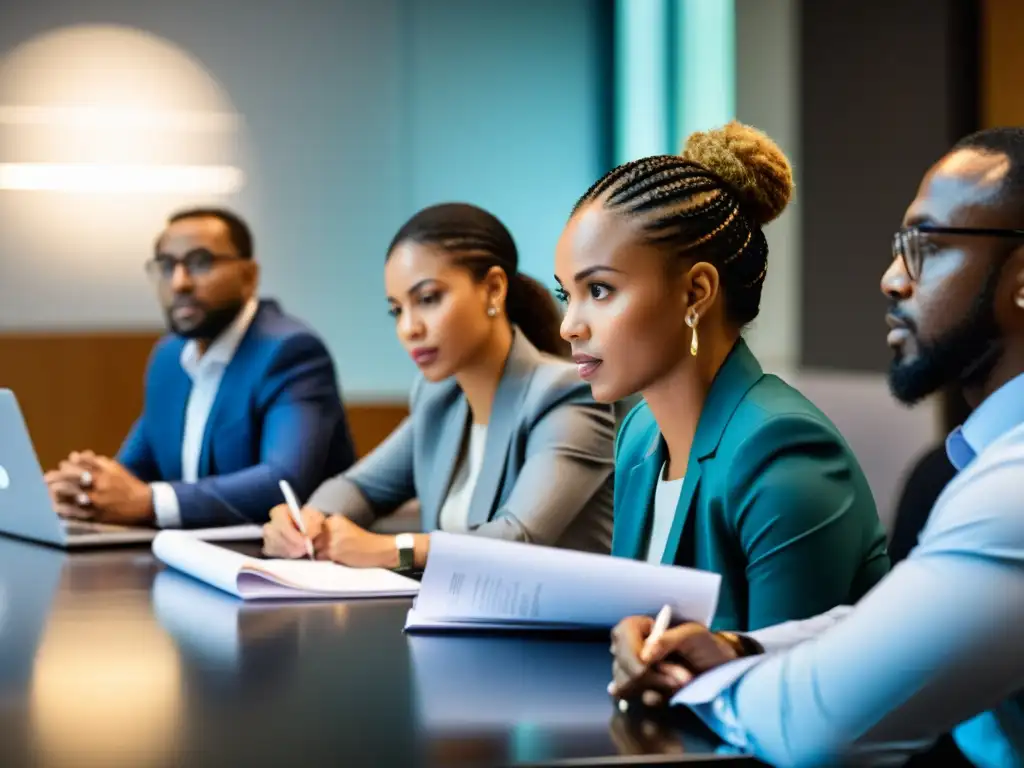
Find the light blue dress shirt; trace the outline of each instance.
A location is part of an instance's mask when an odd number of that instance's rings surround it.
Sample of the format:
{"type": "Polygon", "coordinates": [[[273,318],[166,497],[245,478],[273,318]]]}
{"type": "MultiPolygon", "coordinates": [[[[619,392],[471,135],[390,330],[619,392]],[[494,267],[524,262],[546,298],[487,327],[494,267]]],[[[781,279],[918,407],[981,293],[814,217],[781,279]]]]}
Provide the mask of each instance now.
{"type": "Polygon", "coordinates": [[[947,453],[959,473],[937,500],[915,550],[854,607],[842,607],[812,619],[775,626],[750,634],[766,645],[766,655],[738,660],[700,676],[672,700],[690,707],[731,746],[778,766],[863,765],[899,765],[913,752],[927,747],[941,734],[951,730],[963,753],[977,766],[996,768],[1024,765],[1024,407],[1024,378],[1022,374],[995,392],[947,440],[947,453]]]}

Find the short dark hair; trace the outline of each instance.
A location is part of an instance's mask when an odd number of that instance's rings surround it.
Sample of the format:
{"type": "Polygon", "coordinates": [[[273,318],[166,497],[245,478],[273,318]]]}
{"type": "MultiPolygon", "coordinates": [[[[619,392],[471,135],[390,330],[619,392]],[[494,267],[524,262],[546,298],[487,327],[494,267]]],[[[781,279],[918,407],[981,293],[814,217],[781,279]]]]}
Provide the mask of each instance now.
{"type": "Polygon", "coordinates": [[[253,259],[253,240],[250,228],[244,220],[237,214],[225,208],[213,207],[195,207],[174,213],[168,220],[168,225],[185,220],[199,218],[215,218],[221,221],[228,229],[229,237],[236,249],[240,258],[248,260],[253,259]]]}
{"type": "Polygon", "coordinates": [[[1024,215],[1024,127],[997,127],[980,130],[962,138],[952,148],[952,152],[967,149],[1004,155],[1009,160],[1009,168],[1002,182],[1000,194],[1003,198],[1016,204],[1021,214],[1024,215]]]}
{"type": "Polygon", "coordinates": [[[709,262],[719,270],[728,320],[742,327],[757,317],[767,266],[768,244],[761,228],[781,214],[793,192],[793,175],[788,159],[769,137],[754,128],[734,121],[719,129],[691,134],[681,156],[661,155],[633,160],[609,171],[580,198],[572,213],[601,198],[604,208],[643,219],[643,238],[674,256],[709,262]]]}

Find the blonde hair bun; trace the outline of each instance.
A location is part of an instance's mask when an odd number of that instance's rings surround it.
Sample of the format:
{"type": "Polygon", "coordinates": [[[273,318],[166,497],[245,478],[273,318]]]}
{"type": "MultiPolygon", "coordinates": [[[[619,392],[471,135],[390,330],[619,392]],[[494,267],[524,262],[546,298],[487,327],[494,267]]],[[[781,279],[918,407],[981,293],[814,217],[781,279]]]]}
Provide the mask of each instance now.
{"type": "Polygon", "coordinates": [[[682,158],[702,166],[724,180],[739,197],[741,205],[760,225],[765,225],[780,215],[792,197],[794,188],[793,174],[789,161],[775,142],[762,131],[733,120],[723,127],[690,135],[682,151],[682,158]]]}

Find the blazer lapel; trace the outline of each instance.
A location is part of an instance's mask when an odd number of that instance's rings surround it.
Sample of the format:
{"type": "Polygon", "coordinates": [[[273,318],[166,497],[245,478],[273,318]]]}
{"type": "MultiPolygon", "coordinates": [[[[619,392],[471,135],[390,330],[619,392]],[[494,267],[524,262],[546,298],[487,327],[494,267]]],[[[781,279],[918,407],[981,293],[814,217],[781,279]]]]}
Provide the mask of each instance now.
{"type": "Polygon", "coordinates": [[[738,406],[752,386],[758,382],[763,375],[761,367],[743,340],[739,339],[715,377],[700,416],[672,526],[662,559],[663,565],[676,562],[683,532],[701,476],[701,463],[715,454],[725,429],[738,406]]]}
{"type": "Polygon", "coordinates": [[[433,452],[435,459],[433,475],[434,484],[430,486],[422,505],[421,516],[424,530],[429,531],[438,529],[440,512],[450,486],[463,444],[468,420],[469,408],[465,397],[459,394],[444,414],[439,423],[439,433],[436,437],[436,448],[433,452]]]}
{"type": "Polygon", "coordinates": [[[488,521],[495,509],[502,480],[504,476],[508,454],[521,403],[526,393],[531,373],[538,363],[539,353],[519,331],[515,328],[513,340],[505,366],[495,394],[488,425],[483,461],[471,498],[468,524],[471,529],[488,521]]]}
{"type": "Polygon", "coordinates": [[[614,513],[612,555],[636,560],[645,558],[643,550],[645,535],[660,471],[665,461],[666,453],[662,436],[657,434],[642,462],[633,466],[621,491],[617,490],[616,495],[620,502],[614,513]]]}

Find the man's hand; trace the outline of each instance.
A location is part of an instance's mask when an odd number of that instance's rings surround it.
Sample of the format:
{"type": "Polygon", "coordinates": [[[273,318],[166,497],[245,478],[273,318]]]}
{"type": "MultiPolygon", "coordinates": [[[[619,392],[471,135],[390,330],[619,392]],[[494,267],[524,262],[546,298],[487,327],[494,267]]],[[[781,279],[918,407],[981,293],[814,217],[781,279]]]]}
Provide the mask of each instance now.
{"type": "Polygon", "coordinates": [[[155,521],[151,488],[114,460],[86,451],[72,453],[57,470],[46,473],[46,481],[58,513],[68,517],[83,518],[107,523],[127,525],[152,525],[155,521]]]}
{"type": "Polygon", "coordinates": [[[738,656],[734,646],[721,637],[696,623],[685,623],[669,629],[646,648],[647,639],[653,629],[654,621],[650,617],[636,616],[622,620],[612,631],[613,681],[608,689],[610,694],[622,699],[640,698],[645,705],[652,707],[662,706],[679,690],[690,682],[695,676],[734,659],[738,656]]]}

